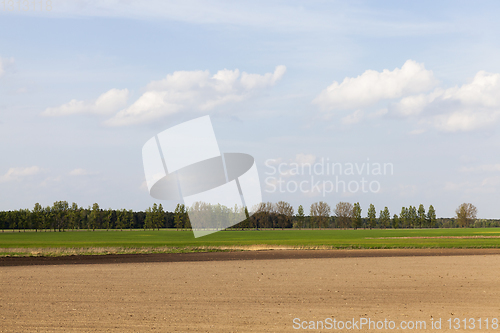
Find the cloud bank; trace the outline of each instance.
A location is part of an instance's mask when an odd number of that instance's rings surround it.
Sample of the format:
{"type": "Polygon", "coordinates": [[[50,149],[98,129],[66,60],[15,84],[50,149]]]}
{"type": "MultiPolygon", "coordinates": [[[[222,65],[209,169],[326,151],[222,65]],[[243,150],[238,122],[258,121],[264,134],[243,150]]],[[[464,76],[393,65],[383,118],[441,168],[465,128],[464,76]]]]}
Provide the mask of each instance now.
{"type": "Polygon", "coordinates": [[[35,175],[39,173],[41,169],[37,166],[32,166],[30,167],[18,167],[10,168],[7,172],[7,173],[1,176],[0,177],[0,183],[2,182],[6,182],[19,180],[25,177],[35,175]]]}
{"type": "Polygon", "coordinates": [[[500,74],[483,71],[478,71],[471,82],[450,88],[438,87],[438,81],[434,76],[432,71],[425,69],[424,65],[408,59],[403,66],[390,71],[386,69],[381,72],[369,70],[355,78],[346,77],[341,83],[335,82],[322,91],[313,101],[324,113],[333,113],[349,109],[352,113],[341,117],[341,123],[345,125],[354,124],[369,118],[375,118],[387,115],[416,120],[417,129],[411,132],[417,134],[423,133],[426,129],[431,128],[444,132],[466,132],[478,130],[494,126],[500,119],[500,74]],[[387,100],[387,108],[374,112],[365,112],[380,102],[387,100]]]}
{"type": "Polygon", "coordinates": [[[465,84],[447,89],[438,88],[427,94],[422,94],[406,97],[389,108],[395,114],[407,117],[413,116],[421,119],[422,123],[432,126],[441,131],[449,132],[470,131],[483,129],[496,124],[500,118],[500,74],[489,73],[484,71],[479,71],[470,83],[465,84]]]}
{"type": "Polygon", "coordinates": [[[50,107],[44,110],[41,114],[48,117],[54,117],[78,114],[84,114],[107,115],[117,113],[104,123],[109,126],[123,126],[150,122],[182,111],[189,112],[206,112],[228,103],[239,102],[249,97],[255,92],[272,86],[283,77],[286,71],[286,66],[278,65],[272,73],[256,74],[241,72],[237,69],[233,70],[224,69],[219,71],[212,76],[209,71],[177,71],[168,75],[164,79],[150,82],[145,88],[145,92],[135,101],[130,105],[126,107],[129,96],[129,89],[112,89],[101,95],[95,100],[85,101],[74,99],[67,103],[57,107],[50,107]]]}
{"type": "Polygon", "coordinates": [[[241,101],[250,96],[252,92],[272,86],[286,73],[286,66],[281,65],[276,67],[274,73],[258,74],[241,73],[238,69],[233,70],[223,69],[212,75],[207,71],[177,71],[158,81],[153,81],[146,86],[146,91],[130,106],[120,111],[105,123],[111,126],[122,126],[148,122],[183,111],[206,112],[224,104],[241,101]]]}
{"type": "Polygon", "coordinates": [[[313,103],[318,105],[323,110],[328,110],[341,109],[346,110],[369,106],[376,103],[381,100],[399,98],[411,94],[427,91],[436,85],[437,81],[434,77],[433,72],[425,69],[424,65],[408,59],[401,68],[397,68],[392,71],[385,69],[381,72],[369,70],[355,78],[346,77],[340,85],[336,80],[314,99],[313,103]]]}
{"type": "Polygon", "coordinates": [[[41,115],[50,117],[57,116],[64,116],[78,114],[87,114],[108,115],[116,111],[125,106],[129,96],[129,92],[128,89],[118,90],[120,89],[112,89],[99,96],[96,100],[90,101],[83,101],[74,99],[69,102],[58,107],[48,108],[41,115]]]}

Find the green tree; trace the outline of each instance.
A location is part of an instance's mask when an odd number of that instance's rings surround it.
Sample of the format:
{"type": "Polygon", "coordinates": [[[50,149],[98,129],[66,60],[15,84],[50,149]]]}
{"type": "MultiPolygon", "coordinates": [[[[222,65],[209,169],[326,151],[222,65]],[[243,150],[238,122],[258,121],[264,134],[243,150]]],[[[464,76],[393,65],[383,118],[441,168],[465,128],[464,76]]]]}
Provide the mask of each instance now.
{"type": "MultiPolygon", "coordinates": [[[[153,209],[150,207],[148,207],[145,212],[146,216],[145,215],[144,226],[144,230],[148,229],[153,228],[153,209]]],[[[155,210],[156,208],[156,204],[154,204],[153,206],[155,210]]]]}
{"type": "Polygon", "coordinates": [[[90,228],[90,220],[89,222],[90,214],[91,211],[90,206],[86,209],[82,208],[80,212],[80,216],[81,226],[84,228],[86,226],[88,231],[90,228]]]}
{"type": "Polygon", "coordinates": [[[165,222],[165,212],[161,203],[160,203],[158,207],[155,215],[154,222],[155,227],[159,230],[160,228],[164,226],[165,222]]]}
{"type": "Polygon", "coordinates": [[[244,208],[245,217],[246,219],[250,219],[250,215],[248,210],[246,205],[244,208]]]}
{"type": "MultiPolygon", "coordinates": [[[[50,206],[48,206],[44,209],[43,214],[42,221],[44,230],[48,230],[47,229],[50,231],[54,225],[54,215],[52,211],[52,207],[50,206]]],[[[55,231],[55,226],[54,229],[55,231]]]]}
{"type": "Polygon", "coordinates": [[[383,228],[387,228],[390,226],[391,216],[390,218],[390,213],[388,207],[385,207],[383,211],[381,209],[379,217],[380,223],[383,228]]]}
{"type": "Polygon", "coordinates": [[[100,227],[101,223],[102,216],[100,208],[98,204],[94,203],[90,212],[88,222],[90,227],[94,232],[95,230],[95,229],[100,227]]]}
{"type": "Polygon", "coordinates": [[[392,224],[392,228],[394,229],[398,228],[399,224],[399,219],[397,214],[395,214],[393,215],[392,224]]]}
{"type": "Polygon", "coordinates": [[[7,222],[7,216],[6,218],[7,213],[3,211],[0,211],[0,227],[2,230],[3,233],[7,227],[8,229],[7,222]]]}
{"type": "Polygon", "coordinates": [[[121,232],[122,230],[123,232],[123,226],[124,228],[126,218],[126,214],[127,214],[125,209],[121,210],[117,210],[116,213],[116,228],[119,228],[121,232]]]}
{"type": "Polygon", "coordinates": [[[42,207],[39,203],[35,203],[35,205],[32,212],[32,226],[35,230],[37,233],[37,230],[41,227],[42,227],[43,212],[43,208],[42,207]]]}
{"type": "Polygon", "coordinates": [[[408,226],[408,210],[406,207],[402,207],[399,217],[400,225],[401,223],[402,228],[407,228],[408,226]]]}
{"type": "Polygon", "coordinates": [[[297,222],[297,225],[299,229],[303,228],[304,226],[304,222],[305,218],[303,206],[301,205],[299,205],[297,212],[296,218],[297,222]]]}
{"type": "Polygon", "coordinates": [[[418,215],[417,219],[419,228],[425,227],[426,225],[426,214],[425,209],[423,205],[424,204],[420,204],[418,210],[418,215]]]}
{"type": "MultiPolygon", "coordinates": [[[[243,210],[243,211],[245,215],[245,220],[242,222],[244,227],[246,227],[248,229],[252,228],[252,224],[251,226],[252,220],[251,221],[250,216],[249,212],[247,208],[247,206],[245,206],[243,210]]],[[[237,216],[236,213],[235,215],[237,216]]]]}
{"type": "Polygon", "coordinates": [[[157,228],[158,220],[158,212],[159,214],[158,205],[155,203],[154,203],[151,209],[151,221],[150,225],[153,230],[156,228],[157,228]]]}
{"type": "Polygon", "coordinates": [[[360,227],[361,227],[362,221],[362,215],[361,217],[362,210],[360,206],[359,202],[358,202],[354,204],[353,209],[353,219],[352,224],[355,230],[356,229],[360,227]]]}
{"type": "Polygon", "coordinates": [[[130,231],[133,228],[134,224],[134,213],[132,209],[129,209],[126,215],[126,221],[125,225],[130,228],[130,231]]]}
{"type": "Polygon", "coordinates": [[[407,214],[408,223],[410,228],[415,228],[418,218],[416,207],[412,206],[410,206],[408,210],[408,216],[407,214]]]}
{"type": "Polygon", "coordinates": [[[183,228],[184,226],[184,222],[185,206],[182,204],[177,204],[176,208],[174,212],[174,223],[177,229],[178,230],[183,228]]]}
{"type": "MultiPolygon", "coordinates": [[[[15,229],[19,228],[19,224],[18,211],[14,211],[10,212],[9,210],[9,225],[10,227],[13,231],[13,233],[15,229]]],[[[20,232],[20,229],[17,231],[20,232]]]]}
{"type": "Polygon", "coordinates": [[[436,226],[437,221],[436,214],[434,207],[431,205],[430,204],[427,214],[427,223],[429,227],[433,228],[437,227],[436,226]]]}
{"type": "Polygon", "coordinates": [[[22,228],[23,230],[24,233],[28,227],[29,228],[30,213],[29,209],[20,209],[18,212],[18,224],[21,230],[22,228]]]}
{"type": "Polygon", "coordinates": [[[109,208],[103,212],[104,214],[104,216],[103,221],[107,231],[109,231],[109,229],[113,227],[112,224],[113,220],[113,216],[114,212],[111,208],[109,208]]]}
{"type": "Polygon", "coordinates": [[[374,205],[372,204],[370,204],[367,214],[369,225],[370,230],[376,226],[377,219],[376,221],[376,210],[374,205]]]}
{"type": "Polygon", "coordinates": [[[192,228],[189,217],[188,212],[188,211],[185,205],[184,204],[182,205],[181,206],[182,213],[184,226],[186,229],[190,229],[192,228]]]}
{"type": "Polygon", "coordinates": [[[65,201],[56,201],[53,205],[52,209],[54,216],[55,224],[55,228],[56,228],[60,231],[64,231],[67,225],[68,221],[68,214],[69,206],[67,202],[65,201]]]}
{"type": "Polygon", "coordinates": [[[69,214],[68,223],[68,227],[72,229],[78,228],[79,227],[80,215],[80,210],[77,204],[73,202],[70,208],[69,209],[68,216],[69,214]]]}

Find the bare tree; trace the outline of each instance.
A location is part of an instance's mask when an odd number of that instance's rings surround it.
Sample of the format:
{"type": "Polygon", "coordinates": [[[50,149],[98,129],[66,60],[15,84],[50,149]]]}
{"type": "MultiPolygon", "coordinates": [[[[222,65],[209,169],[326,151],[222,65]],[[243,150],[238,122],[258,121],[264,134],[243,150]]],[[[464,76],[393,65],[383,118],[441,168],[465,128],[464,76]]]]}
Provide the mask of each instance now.
{"type": "Polygon", "coordinates": [[[336,206],[334,212],[339,226],[345,229],[345,228],[349,227],[349,225],[353,217],[353,206],[351,203],[347,202],[339,202],[336,206]]]}
{"type": "Polygon", "coordinates": [[[290,221],[294,214],[294,211],[293,206],[291,206],[288,202],[280,201],[275,205],[276,214],[278,214],[278,223],[281,228],[284,229],[285,225],[289,224],[290,221]]]}
{"type": "Polygon", "coordinates": [[[461,227],[469,227],[476,218],[477,214],[477,208],[473,205],[470,203],[462,203],[456,210],[456,219],[458,223],[461,227]]]}
{"type": "Polygon", "coordinates": [[[270,202],[263,202],[258,205],[258,207],[254,207],[255,212],[252,216],[253,222],[256,228],[269,228],[272,221],[272,226],[274,230],[274,222],[273,215],[275,211],[275,206],[270,202]]]}
{"type": "Polygon", "coordinates": [[[319,202],[311,204],[310,215],[312,219],[312,225],[317,224],[319,228],[320,229],[327,226],[328,219],[330,215],[331,208],[330,207],[327,203],[321,201],[319,202]]]}
{"type": "Polygon", "coordinates": [[[275,218],[276,208],[274,204],[270,202],[267,202],[265,205],[265,212],[267,216],[266,219],[265,219],[268,225],[272,225],[273,230],[275,229],[276,223],[275,218]]]}

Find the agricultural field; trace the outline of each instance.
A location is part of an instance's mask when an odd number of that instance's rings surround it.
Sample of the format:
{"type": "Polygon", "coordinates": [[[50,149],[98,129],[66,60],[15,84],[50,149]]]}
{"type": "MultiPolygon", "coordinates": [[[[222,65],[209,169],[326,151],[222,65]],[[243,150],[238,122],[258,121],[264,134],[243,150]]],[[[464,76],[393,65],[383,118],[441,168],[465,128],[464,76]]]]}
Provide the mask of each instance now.
{"type": "Polygon", "coordinates": [[[466,228],[462,229],[433,229],[341,230],[337,229],[315,230],[249,230],[242,231],[226,230],[196,239],[190,230],[177,231],[173,229],[108,231],[103,230],[89,231],[43,232],[0,232],[0,255],[57,255],[80,254],[184,252],[247,250],[281,248],[316,249],[331,249],[358,248],[369,249],[392,248],[500,248],[500,228],[466,228]]]}

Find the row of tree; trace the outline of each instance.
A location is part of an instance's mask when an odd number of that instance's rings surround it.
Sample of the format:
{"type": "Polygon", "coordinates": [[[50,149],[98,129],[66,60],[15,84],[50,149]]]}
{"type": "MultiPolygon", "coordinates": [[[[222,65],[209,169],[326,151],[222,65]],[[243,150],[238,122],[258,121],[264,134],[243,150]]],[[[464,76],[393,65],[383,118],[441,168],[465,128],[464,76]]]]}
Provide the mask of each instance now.
{"type": "MultiPolygon", "coordinates": [[[[301,204],[295,214],[292,204],[282,201],[276,203],[266,202],[253,208],[254,214],[249,216],[247,209],[235,207],[234,212],[238,216],[247,218],[232,227],[240,229],[281,228],[354,228],[418,228],[500,226],[499,221],[476,220],[477,208],[468,202],[457,207],[455,219],[438,219],[434,208],[431,204],[426,211],[423,205],[416,206],[402,207],[400,214],[391,215],[387,206],[377,214],[374,204],[370,204],[365,217],[362,216],[362,209],[359,203],[339,202],[332,211],[331,207],[326,203],[322,201],[311,204],[308,216],[301,204]]],[[[131,210],[123,210],[101,209],[97,203],[87,208],[80,207],[75,203],[69,204],[65,201],[57,201],[51,206],[43,207],[37,202],[32,210],[26,209],[0,212],[0,229],[23,230],[45,230],[63,231],[69,229],[85,229],[89,230],[102,229],[155,229],[166,228],[187,229],[191,228],[188,212],[193,214],[208,209],[202,205],[188,208],[179,203],[174,212],[166,212],[161,204],[155,204],[143,212],[135,212],[131,210]]],[[[211,207],[212,211],[209,217],[216,218],[226,211],[232,210],[219,205],[211,207]]]]}
{"type": "Polygon", "coordinates": [[[368,209],[366,218],[362,218],[362,210],[359,203],[352,204],[347,202],[339,202],[335,208],[335,216],[339,219],[341,227],[346,228],[351,227],[355,229],[362,227],[371,229],[376,227],[387,228],[435,228],[437,223],[436,213],[434,207],[430,205],[427,212],[422,204],[419,205],[418,210],[415,206],[402,207],[399,217],[396,213],[392,217],[387,206],[379,212],[377,219],[377,213],[374,205],[371,203],[368,209]]]}
{"type": "Polygon", "coordinates": [[[402,208],[399,217],[396,213],[392,217],[387,207],[380,211],[377,218],[377,213],[374,205],[370,204],[366,217],[362,217],[362,210],[359,203],[352,204],[347,202],[339,202],[335,207],[331,216],[331,207],[326,203],[322,201],[314,203],[310,206],[309,216],[306,216],[302,205],[299,206],[295,216],[293,208],[289,203],[281,201],[275,204],[269,203],[263,203],[256,209],[256,213],[247,220],[239,224],[238,227],[273,228],[288,228],[292,227],[299,228],[352,228],[356,229],[361,228],[433,228],[437,227],[437,219],[434,207],[430,205],[427,214],[422,204],[417,208],[413,206],[402,208]]]}
{"type": "MultiPolygon", "coordinates": [[[[174,213],[164,211],[162,205],[155,204],[144,212],[135,212],[131,210],[121,209],[123,210],[101,209],[97,203],[87,208],[80,207],[75,203],[70,205],[65,201],[57,201],[51,206],[43,207],[37,202],[32,210],[26,209],[11,211],[0,211],[0,227],[2,230],[9,229],[21,231],[29,229],[37,231],[40,230],[48,231],[46,230],[63,231],[69,229],[85,229],[89,230],[102,229],[116,229],[157,228],[174,227],[174,213]]],[[[177,227],[187,228],[187,226],[183,224],[177,227]]]]}

